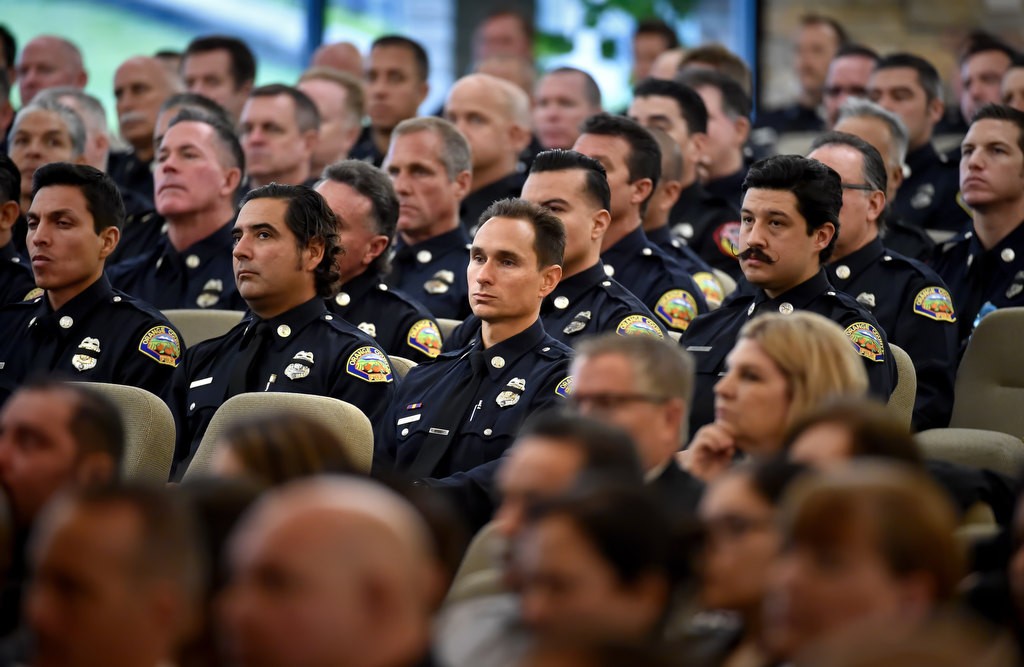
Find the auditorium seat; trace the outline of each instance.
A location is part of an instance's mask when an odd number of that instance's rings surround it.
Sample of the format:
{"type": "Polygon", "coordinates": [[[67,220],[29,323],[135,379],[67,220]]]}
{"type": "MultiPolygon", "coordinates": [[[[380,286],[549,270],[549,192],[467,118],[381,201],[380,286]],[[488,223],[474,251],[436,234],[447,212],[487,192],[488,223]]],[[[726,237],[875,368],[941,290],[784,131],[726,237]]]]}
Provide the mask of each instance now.
{"type": "Polygon", "coordinates": [[[437,322],[441,330],[442,338],[443,340],[449,337],[451,334],[462,322],[461,320],[450,319],[446,318],[438,318],[437,322]]]}
{"type": "Polygon", "coordinates": [[[713,272],[723,289],[725,299],[735,292],[737,286],[737,282],[731,275],[720,269],[714,268],[713,272]]]}
{"type": "Polygon", "coordinates": [[[496,524],[492,521],[479,530],[470,543],[456,573],[445,601],[446,605],[471,598],[501,592],[502,586],[502,566],[498,552],[504,539],[496,530],[496,524]]]}
{"type": "Polygon", "coordinates": [[[887,405],[891,412],[899,418],[900,422],[908,428],[911,427],[912,418],[917,388],[916,370],[908,353],[898,346],[890,342],[890,346],[898,372],[898,382],[890,397],[887,405]]]}
{"type": "Polygon", "coordinates": [[[409,359],[402,357],[393,355],[389,355],[389,359],[391,360],[393,369],[399,378],[404,378],[410,369],[418,365],[417,363],[409,359]]]}
{"type": "Polygon", "coordinates": [[[186,348],[206,340],[223,335],[240,322],[245,313],[240,311],[202,309],[170,309],[162,312],[180,333],[186,348]]]}

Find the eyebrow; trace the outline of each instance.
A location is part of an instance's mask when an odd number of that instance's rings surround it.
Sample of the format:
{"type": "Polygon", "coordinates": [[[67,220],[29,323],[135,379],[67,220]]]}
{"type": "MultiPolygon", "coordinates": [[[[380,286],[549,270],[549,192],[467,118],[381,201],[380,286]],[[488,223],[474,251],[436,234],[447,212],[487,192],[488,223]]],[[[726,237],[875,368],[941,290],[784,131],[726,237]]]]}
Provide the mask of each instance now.
{"type": "Polygon", "coordinates": [[[240,226],[236,224],[232,231],[240,233],[247,230],[252,231],[262,231],[264,230],[277,232],[277,228],[272,224],[268,222],[259,222],[249,225],[244,225],[240,226]]]}
{"type": "Polygon", "coordinates": [[[554,204],[561,204],[565,206],[570,206],[569,202],[562,198],[552,198],[538,203],[543,207],[550,208],[554,204]]]}
{"type": "MultiPolygon", "coordinates": [[[[770,216],[790,218],[792,217],[784,211],[777,209],[768,209],[761,212],[764,214],[770,216]]],[[[756,215],[758,214],[754,211],[745,207],[741,209],[741,213],[746,214],[752,215],[756,215]]]]}

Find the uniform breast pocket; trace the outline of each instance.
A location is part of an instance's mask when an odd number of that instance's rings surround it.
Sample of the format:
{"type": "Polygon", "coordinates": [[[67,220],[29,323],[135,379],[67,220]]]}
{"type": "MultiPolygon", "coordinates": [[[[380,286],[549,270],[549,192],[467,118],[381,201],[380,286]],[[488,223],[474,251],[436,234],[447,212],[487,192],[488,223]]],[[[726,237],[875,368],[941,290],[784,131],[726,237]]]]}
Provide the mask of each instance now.
{"type": "Polygon", "coordinates": [[[695,366],[695,370],[698,375],[711,375],[716,377],[720,374],[724,372],[724,360],[730,348],[726,345],[720,343],[715,345],[690,345],[685,348],[694,358],[695,366]]]}
{"type": "Polygon", "coordinates": [[[209,420],[218,407],[224,402],[224,394],[225,390],[222,384],[215,382],[215,378],[211,377],[196,378],[192,381],[186,394],[186,413],[191,424],[200,423],[209,420]]]}

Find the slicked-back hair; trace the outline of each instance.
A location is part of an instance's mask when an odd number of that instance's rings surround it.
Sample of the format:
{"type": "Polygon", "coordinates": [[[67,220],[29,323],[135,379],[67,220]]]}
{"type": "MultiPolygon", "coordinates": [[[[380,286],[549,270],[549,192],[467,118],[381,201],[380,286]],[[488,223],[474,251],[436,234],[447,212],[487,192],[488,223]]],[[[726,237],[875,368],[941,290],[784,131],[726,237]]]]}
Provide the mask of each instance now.
{"type": "Polygon", "coordinates": [[[441,140],[442,148],[441,153],[436,157],[444,165],[450,182],[454,182],[460,172],[472,172],[471,149],[467,140],[452,123],[441,118],[433,117],[415,117],[401,121],[392,132],[392,143],[399,137],[423,131],[432,132],[441,140]]]}
{"type": "Polygon", "coordinates": [[[695,89],[710,87],[717,89],[720,93],[723,112],[733,120],[740,118],[749,118],[752,110],[752,101],[750,96],[736,80],[718,71],[702,69],[689,69],[677,75],[676,80],[695,89]]]}
{"type": "Polygon", "coordinates": [[[661,173],[661,155],[657,143],[647,130],[631,119],[602,112],[586,119],[581,126],[581,134],[616,137],[623,139],[630,148],[626,161],[630,182],[646,178],[652,180],[652,193],[657,186],[661,173]]]}
{"type": "Polygon", "coordinates": [[[495,202],[488,207],[481,216],[479,222],[480,226],[492,218],[505,218],[525,221],[533,227],[535,235],[533,247],[536,255],[539,269],[563,264],[566,239],[564,224],[546,208],[520,198],[507,198],[495,202]]]}
{"type": "Polygon", "coordinates": [[[232,164],[224,164],[226,168],[238,167],[244,178],[245,170],[245,158],[244,151],[230,122],[220,116],[211,114],[191,108],[185,107],[178,112],[168,125],[168,129],[180,123],[189,122],[195,122],[205,124],[212,128],[217,141],[220,145],[220,152],[227,157],[232,164]]]}
{"type": "Polygon", "coordinates": [[[847,99],[840,108],[836,125],[849,118],[874,118],[886,124],[894,153],[886,158],[894,164],[902,166],[905,162],[907,153],[909,149],[909,133],[906,126],[898,115],[867,99],[853,97],[847,99]]]}
{"type": "Polygon", "coordinates": [[[541,152],[535,157],[530,170],[530,174],[561,171],[576,170],[582,171],[584,175],[584,191],[598,209],[610,210],[610,189],[608,184],[606,171],[599,161],[576,151],[564,149],[552,149],[541,152]]]}
{"type": "Polygon", "coordinates": [[[665,40],[666,46],[666,50],[678,48],[679,44],[678,36],[674,29],[661,19],[652,18],[639,21],[635,30],[634,37],[642,35],[656,35],[661,37],[665,40]]]}
{"type": "Polygon", "coordinates": [[[412,53],[416,67],[416,72],[421,81],[426,81],[429,77],[430,67],[428,53],[421,44],[414,40],[400,35],[392,34],[379,37],[372,44],[370,49],[371,53],[375,48],[402,48],[406,49],[412,53]]]}
{"type": "Polygon", "coordinates": [[[229,124],[232,122],[227,112],[223,107],[213,100],[200,94],[191,92],[183,92],[174,94],[167,98],[161,105],[159,109],[159,113],[163,113],[176,107],[197,109],[219,117],[225,122],[229,124]]]}
{"type": "Polygon", "coordinates": [[[876,64],[874,72],[886,69],[905,68],[913,69],[917,75],[918,83],[925,93],[927,102],[937,99],[943,100],[943,91],[941,79],[937,70],[930,62],[919,56],[911,53],[901,52],[882,57],[876,64]]]}
{"type": "Polygon", "coordinates": [[[206,53],[223,50],[229,54],[230,67],[229,67],[236,90],[255,80],[256,72],[256,60],[251,50],[245,42],[237,38],[223,35],[210,35],[196,38],[190,42],[182,56],[182,64],[191,55],[206,53]]]}
{"type": "Polygon", "coordinates": [[[56,162],[41,166],[34,173],[31,193],[33,200],[41,188],[55,186],[69,186],[78,188],[85,198],[88,210],[93,217],[94,229],[97,234],[109,227],[122,228],[125,216],[125,210],[122,198],[117,185],[107,174],[87,165],[80,165],[61,162],[56,162]]]}
{"type": "Polygon", "coordinates": [[[382,273],[388,269],[387,250],[394,238],[399,214],[399,202],[390,178],[381,169],[360,160],[341,161],[327,166],[322,174],[323,180],[346,184],[371,202],[370,216],[374,233],[388,237],[388,246],[371,264],[368,269],[382,273]]]}
{"type": "Polygon", "coordinates": [[[8,155],[5,153],[0,155],[0,205],[10,201],[18,202],[20,199],[20,190],[21,176],[20,171],[17,166],[8,155]]]}
{"type": "Polygon", "coordinates": [[[841,178],[834,170],[818,161],[795,155],[779,155],[757,162],[750,167],[742,186],[743,193],[752,188],[792,192],[796,199],[797,210],[805,218],[808,236],[827,223],[833,223],[835,231],[829,244],[819,252],[819,259],[822,264],[826,263],[832,254],[840,229],[839,214],[842,204],[841,178]]]}
{"type": "Polygon", "coordinates": [[[619,428],[580,414],[566,410],[553,409],[536,413],[526,420],[517,435],[517,441],[529,438],[541,438],[556,442],[558,446],[570,447],[580,452],[583,463],[580,473],[619,477],[625,481],[642,482],[643,468],[634,441],[626,432],[619,428]]]}
{"type": "Polygon", "coordinates": [[[602,96],[600,88],[596,81],[590,73],[578,68],[567,66],[561,66],[553,69],[545,73],[545,76],[557,74],[570,74],[577,75],[582,79],[584,96],[587,103],[594,108],[598,109],[602,108],[602,96]]]}
{"type": "Polygon", "coordinates": [[[296,87],[278,83],[261,86],[253,89],[250,94],[249,98],[287,96],[292,100],[294,107],[294,119],[301,134],[310,131],[319,131],[321,120],[319,112],[311,98],[296,87]]]}
{"type": "Polygon", "coordinates": [[[852,57],[854,56],[866,58],[876,63],[880,58],[879,54],[873,49],[865,45],[857,43],[849,43],[840,47],[833,58],[833,60],[843,57],[852,57]]]}
{"type": "Polygon", "coordinates": [[[19,110],[12,124],[9,134],[9,139],[13,138],[25,117],[34,113],[44,111],[56,114],[61,120],[68,132],[72,148],[72,157],[77,158],[84,154],[87,134],[85,124],[81,116],[74,110],[56,100],[45,98],[41,100],[35,100],[19,110]]]}
{"type": "Polygon", "coordinates": [[[286,201],[287,205],[284,218],[286,225],[295,237],[297,247],[300,252],[309,248],[312,242],[318,240],[323,243],[324,248],[323,257],[314,271],[314,284],[318,296],[325,298],[332,296],[340,277],[336,264],[337,255],[341,252],[337,230],[337,218],[323,197],[314,190],[306,186],[272,183],[252,190],[244,197],[240,205],[240,209],[247,203],[256,199],[268,198],[286,201]]]}
{"type": "Polygon", "coordinates": [[[647,97],[665,97],[674,100],[679,108],[680,114],[685,121],[689,133],[707,133],[708,114],[705,104],[699,94],[692,88],[676,81],[648,78],[637,84],[633,91],[634,98],[647,97]]]}
{"type": "Polygon", "coordinates": [[[887,172],[884,161],[878,151],[871,145],[861,138],[851,134],[842,132],[831,131],[819,135],[812,143],[810,153],[823,146],[834,145],[847,146],[857,151],[862,157],[861,177],[865,183],[874,189],[884,193],[887,189],[887,172]]]}
{"type": "Polygon", "coordinates": [[[994,51],[1003,52],[1012,62],[1020,56],[1020,52],[998,37],[986,31],[975,30],[967,38],[959,56],[959,64],[962,65],[973,56],[979,53],[994,51]]]}
{"type": "Polygon", "coordinates": [[[33,102],[40,102],[51,98],[58,103],[62,103],[61,98],[68,97],[73,98],[80,107],[72,110],[78,113],[87,127],[87,131],[92,130],[109,134],[107,115],[105,110],[99,99],[83,90],[70,86],[59,86],[42,90],[33,98],[33,102]]]}
{"type": "Polygon", "coordinates": [[[987,104],[979,109],[971,120],[972,125],[978,121],[987,119],[1004,121],[1016,125],[1018,132],[1016,142],[1023,154],[1024,152],[1024,113],[1014,108],[1005,105],[995,104],[987,104]]]}

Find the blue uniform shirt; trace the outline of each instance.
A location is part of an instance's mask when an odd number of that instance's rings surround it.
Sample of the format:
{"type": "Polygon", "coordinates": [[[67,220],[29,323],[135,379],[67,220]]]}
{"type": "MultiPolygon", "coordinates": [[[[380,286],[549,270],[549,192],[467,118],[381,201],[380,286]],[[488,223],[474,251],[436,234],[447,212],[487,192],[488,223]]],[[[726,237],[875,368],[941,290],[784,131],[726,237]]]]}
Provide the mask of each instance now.
{"type": "Polygon", "coordinates": [[[386,279],[388,285],[399,289],[414,299],[420,301],[436,317],[463,320],[471,313],[468,296],[467,270],[471,240],[465,230],[460,226],[453,230],[414,245],[407,245],[399,237],[391,262],[392,268],[386,279]]]}
{"type": "Polygon", "coordinates": [[[159,311],[144,303],[112,288],[106,277],[102,277],[54,312],[45,295],[29,301],[10,304],[0,309],[0,404],[23,382],[34,373],[56,372],[73,380],[111,383],[136,386],[162,396],[183,353],[181,337],[159,311]]]}
{"type": "Polygon", "coordinates": [[[421,363],[434,359],[441,353],[442,341],[439,327],[427,309],[400,291],[387,286],[375,272],[367,271],[342,285],[337,295],[327,300],[327,308],[376,340],[380,347],[388,354],[402,357],[421,363]]]}
{"type": "Polygon", "coordinates": [[[724,271],[737,280],[743,276],[737,257],[739,240],[739,203],[729,204],[725,199],[708,193],[698,181],[683,190],[670,215],[671,232],[678,236],[712,267],[724,271]]]}
{"type": "Polygon", "coordinates": [[[918,386],[914,412],[914,425],[917,430],[947,427],[952,410],[954,381],[958,353],[957,316],[954,304],[946,285],[934,271],[922,263],[887,250],[877,238],[865,246],[826,267],[830,282],[839,290],[853,297],[873,314],[890,342],[902,347],[911,357],[914,363],[918,386]]]}
{"type": "Polygon", "coordinates": [[[901,185],[891,205],[895,217],[910,225],[929,230],[942,230],[960,232],[970,224],[970,215],[961,203],[959,192],[959,166],[937,152],[932,144],[929,143],[907,154],[906,162],[912,173],[901,185]]]}
{"type": "Polygon", "coordinates": [[[795,310],[805,310],[819,314],[839,324],[864,359],[872,394],[886,401],[897,381],[897,371],[884,333],[870,312],[851,297],[834,289],[823,270],[810,279],[773,299],[769,298],[761,288],[753,288],[752,293],[734,295],[719,309],[698,318],[681,338],[680,344],[694,355],[696,368],[696,385],[690,419],[691,433],[714,420],[713,387],[725,370],[725,358],[735,345],[739,331],[748,320],[760,313],[771,312],[791,313],[795,310]]]}
{"type": "MultiPolygon", "coordinates": [[[[342,319],[328,312],[322,298],[317,297],[265,322],[269,327],[269,342],[250,367],[247,391],[276,391],[333,397],[354,404],[375,424],[385,412],[394,394],[396,383],[387,355],[380,351],[374,340],[342,319]]],[[[175,417],[177,436],[172,479],[180,478],[196,450],[216,409],[231,396],[229,386],[235,361],[252,338],[248,333],[263,321],[250,312],[240,323],[223,336],[200,343],[191,348],[174,376],[167,401],[175,417]]]]}
{"type": "Polygon", "coordinates": [[[246,310],[247,306],[236,289],[232,261],[233,239],[232,235],[233,223],[229,222],[212,234],[180,252],[176,251],[165,234],[156,247],[148,252],[109,268],[108,274],[114,286],[163,310],[209,308],[229,310],[246,310]]]}
{"type": "Polygon", "coordinates": [[[34,275],[27,260],[17,251],[13,242],[9,242],[8,244],[0,248],[0,306],[10,303],[26,300],[35,286],[34,275]]]}
{"type": "Polygon", "coordinates": [[[712,267],[682,240],[673,236],[668,226],[666,225],[655,230],[645,231],[648,240],[667,254],[681,265],[685,271],[691,275],[703,294],[710,309],[719,307],[725,298],[724,288],[718,278],[714,275],[712,267]]]}
{"type": "Polygon", "coordinates": [[[690,274],[661,250],[648,241],[642,229],[638,227],[601,255],[607,273],[640,299],[661,321],[665,328],[682,333],[698,315],[707,312],[708,308],[703,293],[690,274]]]}

